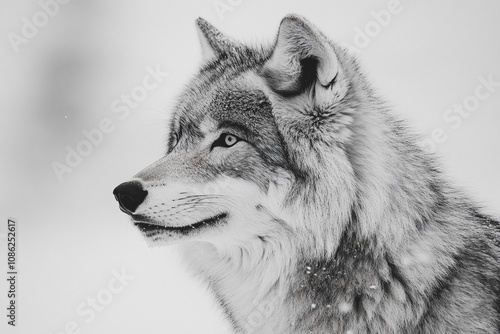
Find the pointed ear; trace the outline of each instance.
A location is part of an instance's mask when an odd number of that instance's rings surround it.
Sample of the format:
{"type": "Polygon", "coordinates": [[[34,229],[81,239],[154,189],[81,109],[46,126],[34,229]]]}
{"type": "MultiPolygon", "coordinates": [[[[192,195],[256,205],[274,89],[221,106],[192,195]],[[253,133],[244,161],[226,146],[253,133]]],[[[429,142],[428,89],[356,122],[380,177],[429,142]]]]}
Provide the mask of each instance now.
{"type": "Polygon", "coordinates": [[[197,29],[200,40],[203,58],[205,62],[208,61],[213,60],[219,57],[223,54],[229,52],[234,43],[231,39],[225,36],[218,30],[213,26],[202,18],[197,18],[196,23],[197,29]]]}
{"type": "Polygon", "coordinates": [[[315,27],[303,18],[293,15],[288,15],[281,22],[277,39],[276,45],[271,57],[265,65],[262,72],[264,76],[273,90],[284,95],[294,95],[304,91],[310,84],[317,83],[326,90],[334,82],[338,73],[338,63],[336,55],[332,46],[323,34],[315,27]]]}

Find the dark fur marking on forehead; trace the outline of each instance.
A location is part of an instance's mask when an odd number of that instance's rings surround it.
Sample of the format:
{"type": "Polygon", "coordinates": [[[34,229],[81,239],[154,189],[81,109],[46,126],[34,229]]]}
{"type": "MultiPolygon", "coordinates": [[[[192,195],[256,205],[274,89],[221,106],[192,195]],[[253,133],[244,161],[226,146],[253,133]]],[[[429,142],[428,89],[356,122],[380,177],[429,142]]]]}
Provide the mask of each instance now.
{"type": "Polygon", "coordinates": [[[271,103],[263,93],[259,91],[227,90],[221,90],[216,95],[210,105],[208,112],[213,119],[219,122],[229,121],[240,124],[247,128],[251,131],[257,133],[262,130],[269,132],[277,132],[277,128],[272,113],[271,103]]]}
{"type": "Polygon", "coordinates": [[[254,145],[261,154],[263,159],[272,164],[286,166],[287,164],[286,153],[284,147],[283,140],[279,132],[273,115],[271,102],[263,92],[256,90],[232,89],[221,89],[216,93],[214,98],[211,102],[207,114],[221,125],[228,124],[248,130],[249,139],[247,138],[250,144],[254,145]]]}

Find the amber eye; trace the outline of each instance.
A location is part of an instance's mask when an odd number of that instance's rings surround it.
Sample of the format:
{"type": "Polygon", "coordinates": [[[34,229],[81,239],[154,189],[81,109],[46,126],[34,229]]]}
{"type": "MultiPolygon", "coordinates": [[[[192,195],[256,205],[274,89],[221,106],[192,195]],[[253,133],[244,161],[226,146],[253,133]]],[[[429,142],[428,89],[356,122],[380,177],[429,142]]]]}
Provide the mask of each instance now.
{"type": "Polygon", "coordinates": [[[225,147],[227,148],[233,146],[239,141],[241,140],[241,139],[231,134],[225,133],[223,133],[212,145],[212,149],[217,146],[221,147],[225,147]]]}

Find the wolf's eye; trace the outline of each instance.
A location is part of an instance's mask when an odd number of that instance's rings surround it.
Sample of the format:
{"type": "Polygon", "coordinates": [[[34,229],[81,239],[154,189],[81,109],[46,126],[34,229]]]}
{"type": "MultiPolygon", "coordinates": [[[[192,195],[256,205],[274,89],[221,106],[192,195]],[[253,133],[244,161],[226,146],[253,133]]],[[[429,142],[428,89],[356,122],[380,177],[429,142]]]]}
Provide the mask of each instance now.
{"type": "Polygon", "coordinates": [[[218,146],[223,147],[230,147],[234,145],[239,141],[241,140],[241,139],[231,134],[225,133],[223,133],[212,145],[211,149],[218,146]]]}
{"type": "Polygon", "coordinates": [[[228,147],[232,146],[237,142],[237,138],[235,136],[231,135],[227,134],[229,135],[225,135],[224,140],[225,145],[229,146],[228,147]]]}

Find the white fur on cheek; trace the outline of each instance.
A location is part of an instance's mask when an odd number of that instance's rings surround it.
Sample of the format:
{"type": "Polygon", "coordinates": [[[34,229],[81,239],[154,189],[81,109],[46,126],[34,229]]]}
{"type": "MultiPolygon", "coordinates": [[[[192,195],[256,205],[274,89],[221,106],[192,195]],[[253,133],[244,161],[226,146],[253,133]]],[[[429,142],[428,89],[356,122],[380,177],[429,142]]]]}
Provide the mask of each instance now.
{"type": "Polygon", "coordinates": [[[134,214],[142,216],[158,225],[173,227],[181,227],[193,224],[212,217],[228,210],[233,204],[231,199],[210,191],[210,189],[217,187],[216,182],[198,186],[192,184],[182,183],[154,184],[146,184],[146,189],[149,195],[134,214]]]}

